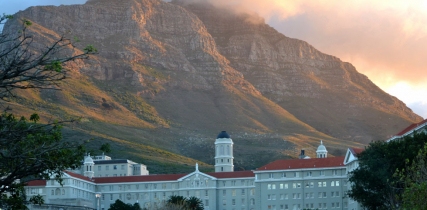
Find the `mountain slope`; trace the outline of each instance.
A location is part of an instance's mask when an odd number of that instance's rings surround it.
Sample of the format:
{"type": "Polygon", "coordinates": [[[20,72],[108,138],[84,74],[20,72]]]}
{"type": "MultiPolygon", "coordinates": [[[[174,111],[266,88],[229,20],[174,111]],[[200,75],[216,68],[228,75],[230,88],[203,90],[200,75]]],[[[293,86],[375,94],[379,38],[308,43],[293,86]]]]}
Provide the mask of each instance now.
{"type": "Polygon", "coordinates": [[[395,131],[413,121],[421,121],[420,117],[413,113],[406,105],[396,98],[382,91],[365,76],[357,72],[351,64],[343,62],[337,58],[320,52],[304,41],[288,38],[264,23],[263,19],[253,14],[239,13],[227,8],[217,8],[209,4],[200,2],[196,3],[183,0],[175,0],[171,2],[181,6],[197,15],[205,25],[217,44],[219,52],[228,59],[232,67],[243,74],[245,78],[263,94],[301,120],[320,131],[332,136],[339,138],[358,141],[366,143],[372,140],[384,139],[384,136],[392,135],[395,131]]]}
{"type": "MultiPolygon", "coordinates": [[[[137,155],[135,148],[141,148],[142,155],[148,147],[164,151],[155,154],[177,153],[171,159],[178,159],[181,155],[213,164],[213,143],[218,132],[225,129],[231,134],[235,144],[236,168],[252,169],[277,158],[296,157],[301,148],[306,148],[309,155],[313,155],[318,142],[323,139],[332,155],[341,155],[347,146],[363,146],[359,143],[375,138],[384,138],[391,129],[419,119],[397,99],[389,97],[349,64],[342,62],[337,58],[323,54],[304,42],[287,38],[263,23],[251,22],[231,12],[206,5],[185,5],[178,2],[170,3],[154,0],[90,0],[85,5],[32,7],[17,14],[17,18],[6,23],[4,32],[12,32],[19,19],[25,17],[34,23],[30,29],[38,43],[48,44],[51,38],[64,35],[71,38],[78,37],[77,50],[89,44],[95,45],[100,53],[87,60],[67,64],[70,71],[69,78],[61,86],[63,91],[20,91],[14,107],[24,107],[30,113],[34,110],[56,118],[64,119],[83,116],[83,121],[74,127],[76,132],[91,134],[111,143],[123,142],[119,154],[144,162],[148,156],[137,155]],[[394,120],[386,123],[376,120],[377,116],[394,120]],[[374,130],[369,123],[375,124],[378,129],[374,130]],[[387,105],[382,108],[376,103],[387,105]],[[360,100],[367,101],[363,105],[360,100]]],[[[157,162],[167,161],[163,156],[157,162]]],[[[181,161],[175,161],[176,164],[188,164],[181,161]]],[[[71,130],[66,137],[73,136],[71,130]]]]}

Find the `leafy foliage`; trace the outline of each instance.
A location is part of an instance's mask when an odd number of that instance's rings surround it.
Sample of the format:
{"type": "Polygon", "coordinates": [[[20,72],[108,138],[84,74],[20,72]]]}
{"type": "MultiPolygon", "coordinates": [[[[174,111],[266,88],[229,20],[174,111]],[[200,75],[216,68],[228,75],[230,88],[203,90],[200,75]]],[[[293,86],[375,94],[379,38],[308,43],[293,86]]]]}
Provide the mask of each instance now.
{"type": "MultiPolygon", "coordinates": [[[[21,20],[22,28],[17,31],[7,32],[3,31],[0,35],[0,99],[6,99],[14,94],[11,90],[18,89],[38,88],[41,89],[59,89],[58,82],[66,78],[67,69],[64,67],[65,63],[79,59],[87,59],[89,55],[97,53],[97,49],[90,45],[84,48],[82,52],[78,53],[70,39],[63,36],[44,48],[36,47],[39,43],[35,43],[33,37],[28,33],[27,29],[32,25],[30,20],[21,20]]],[[[0,24],[4,24],[5,21],[14,17],[8,15],[4,15],[0,17],[0,24]]]]}
{"type": "MultiPolygon", "coordinates": [[[[75,169],[81,165],[80,160],[84,153],[83,145],[76,142],[69,142],[62,140],[61,124],[66,122],[43,124],[39,124],[40,117],[36,114],[31,115],[29,121],[24,117],[18,118],[8,110],[0,115],[0,207],[8,209],[27,209],[24,187],[26,183],[32,180],[53,178],[61,183],[64,171],[68,169],[75,169]]],[[[96,49],[92,46],[86,47],[83,52],[77,53],[71,41],[63,36],[46,47],[40,47],[40,43],[35,43],[33,38],[26,30],[33,24],[28,20],[20,20],[22,25],[21,29],[14,31],[3,31],[0,35],[0,99],[5,100],[14,96],[13,90],[33,88],[40,89],[59,89],[58,82],[65,79],[67,71],[64,67],[65,63],[74,60],[88,58],[90,54],[96,53],[96,49]]],[[[40,204],[44,202],[42,197],[38,195],[29,199],[29,203],[40,204]]],[[[14,19],[9,15],[2,15],[0,19],[0,24],[4,24],[6,20],[14,19]]]]}
{"type": "Polygon", "coordinates": [[[204,209],[202,200],[201,200],[198,198],[193,196],[188,198],[182,197],[184,196],[172,195],[174,196],[170,196],[165,206],[162,208],[160,209],[170,210],[168,209],[181,210],[202,210],[204,209]]]}
{"type": "Polygon", "coordinates": [[[394,175],[397,171],[404,169],[407,163],[412,163],[419,151],[427,141],[427,136],[423,133],[418,134],[416,133],[412,136],[408,136],[403,139],[389,142],[378,141],[370,143],[368,147],[359,156],[359,168],[350,173],[349,181],[352,183],[352,187],[348,194],[348,196],[358,202],[364,207],[368,209],[399,209],[402,205],[402,195],[406,186],[394,175]]]}
{"type": "Polygon", "coordinates": [[[109,209],[107,210],[141,210],[141,208],[138,203],[130,204],[126,204],[120,200],[118,199],[114,202],[116,203],[111,204],[109,209]]]}
{"type": "MultiPolygon", "coordinates": [[[[405,185],[405,189],[402,196],[403,204],[404,208],[407,209],[421,210],[426,208],[425,204],[427,200],[427,144],[426,143],[422,149],[419,152],[414,161],[405,169],[396,172],[395,176],[399,177],[400,179],[405,185]]],[[[405,161],[409,163],[409,160],[405,161]]]]}

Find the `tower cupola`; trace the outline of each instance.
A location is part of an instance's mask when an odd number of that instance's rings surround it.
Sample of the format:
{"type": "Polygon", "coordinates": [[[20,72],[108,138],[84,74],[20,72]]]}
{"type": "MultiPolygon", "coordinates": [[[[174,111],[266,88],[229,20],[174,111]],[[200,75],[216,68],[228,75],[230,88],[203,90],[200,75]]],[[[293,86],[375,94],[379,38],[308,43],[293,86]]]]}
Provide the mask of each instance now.
{"type": "Polygon", "coordinates": [[[327,158],[327,154],[328,152],[326,148],[323,144],[322,139],[320,143],[320,144],[317,149],[316,154],[317,154],[317,158],[327,158]]]}
{"type": "Polygon", "coordinates": [[[219,133],[216,139],[215,144],[215,172],[230,172],[234,171],[234,167],[233,160],[234,160],[233,153],[233,142],[229,135],[228,135],[226,131],[221,131],[223,132],[219,133]]]}
{"type": "Polygon", "coordinates": [[[83,162],[84,166],[83,172],[84,170],[84,176],[89,177],[91,179],[94,175],[94,173],[93,168],[95,163],[94,162],[89,153],[86,157],[85,155],[84,164],[83,162]]]}

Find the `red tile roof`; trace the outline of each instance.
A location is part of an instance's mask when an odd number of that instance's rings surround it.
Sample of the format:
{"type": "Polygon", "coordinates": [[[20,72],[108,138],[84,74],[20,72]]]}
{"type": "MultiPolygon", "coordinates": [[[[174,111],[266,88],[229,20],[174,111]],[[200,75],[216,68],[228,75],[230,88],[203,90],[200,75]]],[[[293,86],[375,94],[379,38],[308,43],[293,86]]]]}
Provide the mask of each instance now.
{"type": "Polygon", "coordinates": [[[95,177],[93,178],[95,182],[95,183],[99,184],[106,183],[130,182],[143,182],[164,181],[175,181],[184,176],[188,174],[160,174],[158,175],[149,175],[133,176],[129,176],[109,177],[95,177]]]}
{"type": "Polygon", "coordinates": [[[74,173],[69,171],[66,171],[64,172],[71,176],[77,178],[91,182],[93,182],[93,180],[92,180],[87,177],[83,176],[84,175],[74,173]]]}
{"type": "Polygon", "coordinates": [[[412,124],[406,128],[395,135],[396,136],[401,136],[410,131],[414,129],[420,125],[423,125],[421,124],[427,123],[427,119],[426,119],[422,121],[421,122],[412,124]]]}
{"type": "Polygon", "coordinates": [[[342,157],[321,158],[305,159],[297,159],[281,160],[277,160],[268,164],[257,169],[257,171],[270,170],[278,170],[293,169],[314,168],[318,168],[335,167],[344,166],[343,162],[344,160],[344,156],[340,156],[342,157]]]}
{"type": "Polygon", "coordinates": [[[349,148],[353,155],[357,156],[359,154],[365,150],[362,148],[349,148]]]}
{"type": "Polygon", "coordinates": [[[249,177],[253,177],[255,176],[253,172],[254,171],[237,171],[233,172],[217,172],[205,173],[207,174],[214,177],[219,178],[240,178],[249,177]]]}
{"type": "Polygon", "coordinates": [[[46,186],[46,180],[32,180],[34,181],[29,181],[27,184],[27,186],[46,186]]]}

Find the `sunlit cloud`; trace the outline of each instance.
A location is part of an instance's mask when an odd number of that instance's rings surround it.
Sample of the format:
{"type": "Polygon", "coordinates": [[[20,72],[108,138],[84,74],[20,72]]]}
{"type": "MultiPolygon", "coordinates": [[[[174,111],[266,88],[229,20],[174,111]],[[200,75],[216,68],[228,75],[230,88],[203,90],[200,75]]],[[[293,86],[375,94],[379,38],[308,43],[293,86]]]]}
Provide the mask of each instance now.
{"type": "Polygon", "coordinates": [[[426,60],[427,52],[427,1],[421,0],[389,0],[385,1],[357,0],[344,1],[340,0],[320,0],[314,1],[292,0],[210,0],[214,4],[237,8],[237,11],[254,11],[264,17],[268,23],[287,36],[300,39],[306,41],[323,52],[336,56],[345,61],[352,63],[358,71],[368,76],[374,83],[387,92],[399,98],[417,113],[427,118],[427,114],[418,110],[427,110],[427,104],[422,94],[427,92],[427,64],[426,60]],[[402,84],[406,84],[404,92],[397,91],[402,84]],[[417,109],[413,108],[417,104],[417,109]]]}

